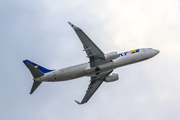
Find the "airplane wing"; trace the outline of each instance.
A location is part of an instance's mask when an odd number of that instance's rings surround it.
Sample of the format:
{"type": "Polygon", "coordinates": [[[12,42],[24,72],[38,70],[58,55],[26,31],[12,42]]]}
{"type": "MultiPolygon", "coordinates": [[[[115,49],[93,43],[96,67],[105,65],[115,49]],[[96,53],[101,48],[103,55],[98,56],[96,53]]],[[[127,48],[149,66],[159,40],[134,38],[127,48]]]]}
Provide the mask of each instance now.
{"type": "Polygon", "coordinates": [[[99,74],[101,75],[91,77],[91,82],[88,88],[88,90],[87,90],[85,95],[82,101],[80,102],[79,102],[75,100],[76,103],[79,104],[83,104],[87,102],[96,91],[102,83],[104,81],[105,77],[109,75],[112,71],[102,74],[99,74]]]}
{"type": "MultiPolygon", "coordinates": [[[[86,53],[90,60],[90,67],[97,67],[97,71],[99,71],[98,65],[104,64],[109,62],[113,62],[110,60],[105,60],[104,58],[104,54],[93,42],[81,29],[69,22],[68,22],[75,31],[82,43],[84,48],[84,50],[86,53]]],[[[87,102],[96,91],[105,79],[105,77],[109,75],[112,71],[110,71],[103,74],[99,74],[98,72],[97,76],[95,76],[91,77],[91,82],[82,101],[80,102],[79,102],[75,100],[75,102],[79,104],[83,104],[87,102]]]]}
{"type": "Polygon", "coordinates": [[[75,31],[82,43],[84,48],[84,50],[86,53],[90,60],[90,67],[96,67],[96,66],[110,62],[110,61],[111,60],[107,61],[103,59],[104,55],[104,54],[93,42],[81,29],[72,24],[73,23],[68,22],[75,31]]]}

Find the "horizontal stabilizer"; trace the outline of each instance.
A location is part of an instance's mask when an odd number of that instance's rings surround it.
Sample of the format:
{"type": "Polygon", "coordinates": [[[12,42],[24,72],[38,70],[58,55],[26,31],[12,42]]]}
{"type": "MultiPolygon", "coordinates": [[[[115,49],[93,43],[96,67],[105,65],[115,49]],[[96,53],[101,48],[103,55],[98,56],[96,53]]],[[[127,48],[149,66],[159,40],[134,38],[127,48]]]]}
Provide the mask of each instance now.
{"type": "Polygon", "coordinates": [[[32,94],[42,82],[34,81],[33,85],[32,86],[30,94],[32,94]]]}

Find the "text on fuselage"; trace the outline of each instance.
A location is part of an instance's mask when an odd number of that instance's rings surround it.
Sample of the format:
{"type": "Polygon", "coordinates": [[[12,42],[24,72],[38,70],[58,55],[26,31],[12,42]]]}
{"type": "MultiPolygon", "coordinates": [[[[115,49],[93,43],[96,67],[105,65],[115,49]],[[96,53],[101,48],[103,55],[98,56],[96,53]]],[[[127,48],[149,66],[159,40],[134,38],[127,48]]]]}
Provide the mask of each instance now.
{"type": "Polygon", "coordinates": [[[118,54],[118,57],[122,56],[126,56],[128,53],[133,54],[139,52],[139,49],[134,49],[136,50],[133,50],[121,53],[118,54]]]}

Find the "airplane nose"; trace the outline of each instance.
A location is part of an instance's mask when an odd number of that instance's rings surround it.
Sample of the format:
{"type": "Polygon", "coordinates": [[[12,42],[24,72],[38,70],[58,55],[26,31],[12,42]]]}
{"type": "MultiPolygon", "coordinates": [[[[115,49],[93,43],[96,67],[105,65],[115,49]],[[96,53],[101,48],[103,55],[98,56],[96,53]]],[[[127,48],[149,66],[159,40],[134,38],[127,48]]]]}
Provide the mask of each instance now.
{"type": "Polygon", "coordinates": [[[155,49],[154,50],[156,56],[160,51],[155,49]]]}
{"type": "Polygon", "coordinates": [[[143,53],[146,53],[142,55],[145,56],[143,57],[150,58],[156,56],[160,51],[155,49],[149,48],[151,49],[145,49],[148,51],[143,53]]]}

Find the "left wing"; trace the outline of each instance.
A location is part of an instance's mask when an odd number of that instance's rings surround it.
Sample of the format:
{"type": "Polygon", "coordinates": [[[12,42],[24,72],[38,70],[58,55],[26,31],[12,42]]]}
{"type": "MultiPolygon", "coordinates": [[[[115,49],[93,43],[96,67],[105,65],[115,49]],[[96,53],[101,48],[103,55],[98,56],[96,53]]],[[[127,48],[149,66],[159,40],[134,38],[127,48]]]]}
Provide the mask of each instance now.
{"type": "Polygon", "coordinates": [[[87,90],[85,95],[82,101],[80,102],[79,102],[75,100],[75,102],[79,104],[83,104],[87,102],[96,91],[102,83],[106,77],[107,76],[113,71],[111,71],[103,74],[99,74],[101,75],[91,77],[91,82],[88,88],[88,90],[87,90]]]}
{"type": "Polygon", "coordinates": [[[92,40],[78,27],[69,22],[68,22],[75,31],[82,43],[84,48],[85,53],[86,51],[87,56],[90,60],[90,67],[97,67],[99,65],[104,64],[112,61],[110,60],[105,60],[104,58],[104,54],[92,40]]]}

